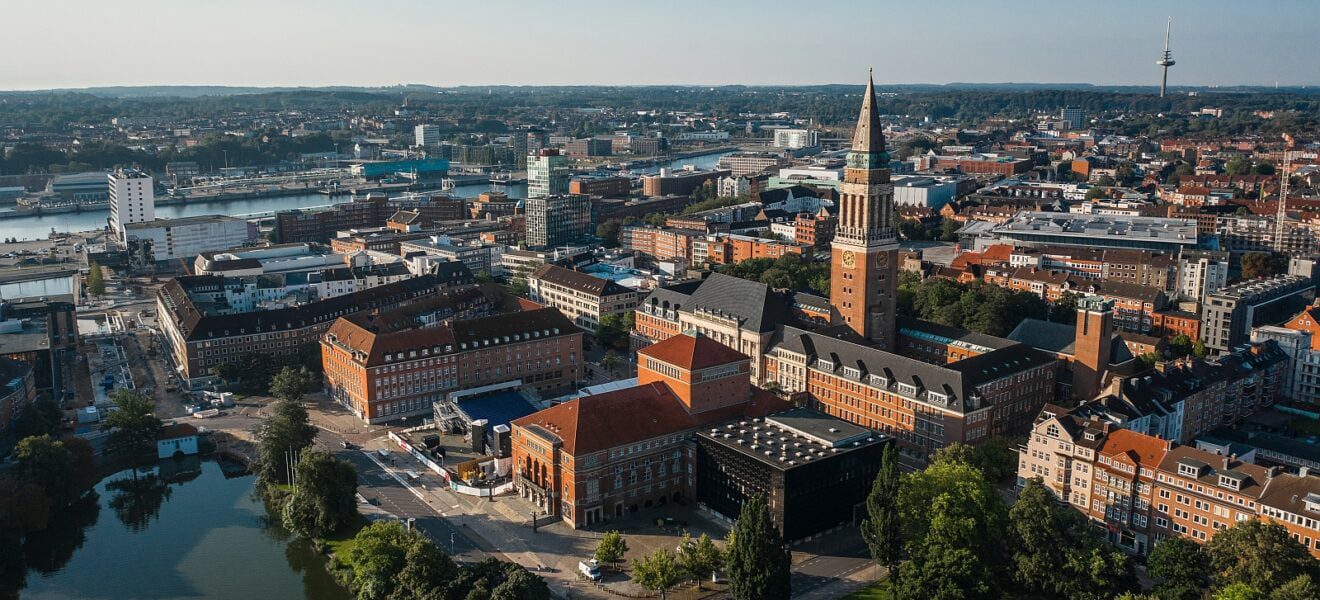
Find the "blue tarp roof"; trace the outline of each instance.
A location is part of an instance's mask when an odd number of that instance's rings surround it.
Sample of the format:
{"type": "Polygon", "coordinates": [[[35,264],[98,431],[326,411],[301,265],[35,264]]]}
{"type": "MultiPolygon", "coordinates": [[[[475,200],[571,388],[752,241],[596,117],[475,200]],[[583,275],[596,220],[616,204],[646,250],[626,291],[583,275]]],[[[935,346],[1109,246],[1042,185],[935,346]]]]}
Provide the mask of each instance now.
{"type": "Polygon", "coordinates": [[[461,398],[458,402],[458,408],[472,421],[483,419],[488,420],[490,428],[500,424],[508,426],[511,421],[534,413],[537,409],[522,395],[516,391],[508,390],[485,395],[461,398]]]}

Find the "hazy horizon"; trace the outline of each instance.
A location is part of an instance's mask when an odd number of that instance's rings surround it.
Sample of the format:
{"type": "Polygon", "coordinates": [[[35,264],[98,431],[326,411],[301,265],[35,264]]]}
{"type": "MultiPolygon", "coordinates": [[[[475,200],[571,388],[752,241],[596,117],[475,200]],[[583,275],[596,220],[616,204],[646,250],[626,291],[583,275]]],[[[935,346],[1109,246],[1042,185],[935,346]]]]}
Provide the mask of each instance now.
{"type": "Polygon", "coordinates": [[[706,3],[678,0],[664,4],[630,5],[591,0],[559,3],[498,0],[470,3],[382,0],[369,4],[339,0],[234,0],[206,5],[148,0],[94,1],[56,0],[0,9],[15,27],[8,33],[14,59],[0,64],[0,91],[154,86],[307,87],[383,87],[414,84],[442,87],[497,85],[594,85],[787,86],[855,83],[864,80],[867,66],[874,66],[877,85],[1018,84],[1158,86],[1165,19],[1174,16],[1170,86],[1312,86],[1320,84],[1320,40],[1308,27],[1320,20],[1320,3],[1280,0],[1264,5],[1223,0],[1200,2],[1116,0],[1100,6],[1027,0],[887,4],[850,0],[823,0],[807,6],[782,1],[706,3]]]}

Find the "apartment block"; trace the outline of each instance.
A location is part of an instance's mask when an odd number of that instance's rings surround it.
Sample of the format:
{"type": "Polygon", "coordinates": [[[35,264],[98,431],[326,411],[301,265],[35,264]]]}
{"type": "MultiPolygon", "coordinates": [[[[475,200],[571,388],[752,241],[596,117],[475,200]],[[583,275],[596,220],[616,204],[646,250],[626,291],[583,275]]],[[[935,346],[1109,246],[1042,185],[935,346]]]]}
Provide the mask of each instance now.
{"type": "Polygon", "coordinates": [[[547,264],[539,267],[528,276],[529,298],[534,302],[558,309],[576,325],[589,331],[596,331],[603,317],[610,315],[623,315],[634,310],[638,306],[639,292],[624,287],[612,281],[554,265],[547,264]]]}
{"type": "Polygon", "coordinates": [[[1208,294],[1202,308],[1202,341],[1209,350],[1219,353],[1227,352],[1246,342],[1253,327],[1283,323],[1315,300],[1315,286],[1310,278],[1288,275],[1280,275],[1269,279],[1246,281],[1208,294]]]}

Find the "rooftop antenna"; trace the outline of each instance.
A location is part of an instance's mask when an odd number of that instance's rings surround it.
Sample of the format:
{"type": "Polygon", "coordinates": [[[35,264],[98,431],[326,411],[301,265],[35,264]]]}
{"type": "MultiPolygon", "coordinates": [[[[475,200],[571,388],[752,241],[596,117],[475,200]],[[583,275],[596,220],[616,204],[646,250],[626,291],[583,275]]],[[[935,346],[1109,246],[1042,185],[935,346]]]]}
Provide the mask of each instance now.
{"type": "Polygon", "coordinates": [[[1171,28],[1172,18],[1170,15],[1166,28],[1165,46],[1161,57],[1156,64],[1162,67],[1162,77],[1159,97],[1164,98],[1166,94],[1168,68],[1175,65],[1176,61],[1172,58],[1169,43],[1171,28]]]}

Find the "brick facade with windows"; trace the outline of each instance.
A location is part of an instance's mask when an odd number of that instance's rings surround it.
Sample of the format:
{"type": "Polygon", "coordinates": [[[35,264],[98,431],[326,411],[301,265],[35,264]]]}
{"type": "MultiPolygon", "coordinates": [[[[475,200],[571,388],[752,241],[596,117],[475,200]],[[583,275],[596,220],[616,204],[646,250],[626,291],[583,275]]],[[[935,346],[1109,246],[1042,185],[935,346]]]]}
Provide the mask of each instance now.
{"type": "Polygon", "coordinates": [[[630,388],[580,397],[512,421],[514,483],[519,494],[574,527],[588,526],[675,501],[690,501],[694,498],[696,450],[689,437],[700,427],[737,418],[758,417],[788,408],[788,404],[767,392],[751,387],[746,368],[751,358],[704,336],[677,335],[639,352],[638,385],[630,388]]]}
{"type": "Polygon", "coordinates": [[[582,332],[553,307],[488,316],[496,307],[478,298],[442,306],[432,303],[380,315],[358,315],[337,320],[321,341],[325,385],[328,395],[370,424],[432,413],[432,405],[449,392],[518,380],[540,391],[555,392],[570,388],[582,377],[582,332]]]}

